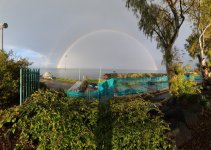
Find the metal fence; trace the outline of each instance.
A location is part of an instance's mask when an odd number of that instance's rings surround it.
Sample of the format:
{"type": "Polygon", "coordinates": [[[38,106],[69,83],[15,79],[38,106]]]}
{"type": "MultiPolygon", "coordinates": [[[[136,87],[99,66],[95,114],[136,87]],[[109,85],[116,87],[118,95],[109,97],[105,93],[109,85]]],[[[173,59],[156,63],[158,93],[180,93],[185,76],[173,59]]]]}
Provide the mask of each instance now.
{"type": "Polygon", "coordinates": [[[22,105],[22,104],[27,97],[31,96],[31,94],[35,92],[37,89],[38,91],[39,85],[40,87],[39,83],[40,73],[40,69],[20,69],[20,105],[22,105]]]}

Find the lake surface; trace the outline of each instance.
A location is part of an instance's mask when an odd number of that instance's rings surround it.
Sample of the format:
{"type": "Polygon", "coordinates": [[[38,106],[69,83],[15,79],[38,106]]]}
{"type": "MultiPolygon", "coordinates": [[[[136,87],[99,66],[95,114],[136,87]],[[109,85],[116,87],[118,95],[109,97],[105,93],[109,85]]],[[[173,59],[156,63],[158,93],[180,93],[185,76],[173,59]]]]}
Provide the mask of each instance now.
{"type": "Polygon", "coordinates": [[[106,73],[114,73],[112,72],[121,73],[167,73],[163,70],[144,70],[126,69],[82,69],[76,68],[70,69],[52,68],[40,68],[40,71],[41,75],[45,73],[45,72],[49,72],[55,77],[57,77],[69,79],[73,79],[80,80],[85,76],[90,79],[98,79],[98,78],[106,73]]]}

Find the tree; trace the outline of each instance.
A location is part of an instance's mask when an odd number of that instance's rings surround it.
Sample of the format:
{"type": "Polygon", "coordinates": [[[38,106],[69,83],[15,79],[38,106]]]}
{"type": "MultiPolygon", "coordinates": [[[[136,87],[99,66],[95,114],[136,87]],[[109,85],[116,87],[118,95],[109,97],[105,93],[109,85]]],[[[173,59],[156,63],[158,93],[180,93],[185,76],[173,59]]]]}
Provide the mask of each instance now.
{"type": "MultiPolygon", "coordinates": [[[[189,10],[191,6],[194,2],[194,0],[161,0],[157,1],[153,0],[127,0],[126,3],[127,7],[132,9],[132,10],[139,20],[139,27],[142,32],[148,37],[157,41],[157,47],[161,49],[163,54],[163,58],[166,65],[166,69],[170,80],[168,81],[171,81],[171,79],[174,75],[175,74],[173,70],[172,71],[173,61],[173,47],[179,33],[179,31],[185,19],[185,15],[189,10]]],[[[169,82],[170,91],[171,89],[171,82],[169,82]]]]}
{"type": "Polygon", "coordinates": [[[200,69],[204,79],[204,85],[206,85],[207,75],[206,70],[207,67],[211,67],[211,1],[209,0],[196,0],[194,4],[189,12],[189,16],[193,24],[193,31],[192,33],[187,40],[186,47],[187,51],[189,52],[190,56],[194,58],[197,57],[199,62],[199,69],[200,69]]]}
{"type": "Polygon", "coordinates": [[[0,50],[0,104],[3,104],[8,103],[6,104],[18,102],[19,94],[19,81],[20,77],[19,72],[20,68],[26,68],[31,64],[25,59],[19,58],[16,59],[12,51],[11,51],[8,53],[7,54],[4,50],[0,50]]]}

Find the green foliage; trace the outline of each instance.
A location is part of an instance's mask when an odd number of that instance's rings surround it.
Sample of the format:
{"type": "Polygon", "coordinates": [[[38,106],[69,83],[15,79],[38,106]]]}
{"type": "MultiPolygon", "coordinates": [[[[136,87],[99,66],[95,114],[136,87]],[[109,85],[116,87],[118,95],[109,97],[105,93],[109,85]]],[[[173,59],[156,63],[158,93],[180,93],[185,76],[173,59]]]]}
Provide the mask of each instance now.
{"type": "Polygon", "coordinates": [[[178,30],[182,24],[184,20],[184,16],[183,16],[186,12],[188,7],[186,2],[177,1],[175,2],[171,0],[162,0],[159,4],[155,1],[139,0],[127,0],[127,6],[133,10],[133,11],[140,20],[139,21],[139,26],[140,30],[142,30],[147,37],[154,38],[157,42],[157,46],[160,48],[165,49],[165,45],[166,46],[173,43],[171,42],[174,42],[174,38],[176,38],[178,30]]]}
{"type": "Polygon", "coordinates": [[[117,78],[135,78],[150,77],[157,77],[162,76],[167,74],[159,73],[116,73],[118,74],[114,77],[117,78]]]}
{"type": "Polygon", "coordinates": [[[187,44],[186,42],[185,47],[191,57],[195,59],[197,57],[199,59],[200,52],[199,43],[199,39],[198,41],[199,37],[199,34],[194,32],[186,39],[187,44]]]}
{"type": "Polygon", "coordinates": [[[208,97],[205,95],[201,95],[201,99],[200,103],[201,103],[203,107],[204,105],[204,108],[210,111],[211,111],[211,102],[209,101],[209,97],[208,97]]]}
{"type": "Polygon", "coordinates": [[[124,75],[123,73],[123,77],[126,78],[134,78],[147,77],[159,76],[160,74],[147,73],[143,74],[139,73],[129,73],[124,75]]]}
{"type": "MultiPolygon", "coordinates": [[[[161,49],[163,53],[163,61],[166,65],[166,69],[170,80],[173,77],[174,73],[172,70],[174,55],[174,51],[173,46],[179,34],[179,31],[185,19],[185,14],[189,11],[190,7],[188,7],[194,3],[194,1],[190,0],[181,1],[169,0],[161,0],[158,2],[154,0],[127,0],[126,3],[127,7],[131,9],[137,17],[139,19],[138,26],[139,24],[139,29],[148,37],[152,39],[153,38],[157,43],[157,47],[161,49]]],[[[168,85],[171,86],[172,84],[168,85]]]]}
{"type": "Polygon", "coordinates": [[[59,92],[50,90],[44,91],[39,91],[32,95],[32,97],[28,100],[24,106],[19,108],[19,115],[15,118],[19,118],[17,123],[13,124],[12,130],[15,134],[19,134],[19,139],[17,143],[16,148],[23,148],[28,145],[35,146],[39,149],[95,149],[95,138],[92,130],[92,126],[97,123],[96,122],[97,102],[91,102],[83,100],[67,99],[64,93],[59,92]]]}
{"type": "Polygon", "coordinates": [[[45,149],[123,149],[168,149],[173,148],[165,133],[169,130],[168,124],[163,121],[159,109],[152,104],[141,99],[133,99],[129,97],[125,97],[115,98],[110,101],[88,101],[81,99],[68,98],[61,92],[50,90],[45,91],[39,91],[33,94],[31,98],[27,100],[23,106],[14,108],[0,112],[0,124],[0,129],[10,123],[12,124],[7,133],[8,134],[14,133],[14,135],[18,135],[18,139],[16,142],[16,149],[28,148],[45,149]],[[157,115],[151,115],[151,111],[157,112],[157,115]]]}
{"type": "Polygon", "coordinates": [[[211,16],[211,1],[209,0],[195,0],[195,3],[191,6],[191,10],[188,14],[193,24],[192,29],[193,27],[192,33],[188,38],[185,46],[191,57],[195,58],[196,57],[198,58],[199,64],[198,66],[204,78],[204,84],[206,87],[206,81],[205,66],[207,67],[211,67],[211,16]]]}
{"type": "Polygon", "coordinates": [[[122,97],[118,98],[114,98],[111,102],[112,115],[114,116],[113,123],[113,140],[112,138],[113,149],[149,149],[149,150],[167,149],[173,148],[170,143],[169,143],[165,134],[169,129],[167,124],[158,116],[152,116],[149,112],[153,111],[160,112],[157,107],[156,107],[149,102],[145,101],[141,99],[135,99],[128,97],[122,97]]]}
{"type": "Polygon", "coordinates": [[[0,50],[0,104],[7,103],[9,103],[15,100],[17,100],[18,94],[19,96],[18,90],[19,92],[19,72],[20,68],[25,68],[29,66],[30,65],[28,61],[26,59],[18,58],[20,59],[15,59],[15,57],[12,51],[11,51],[8,53],[2,50],[0,50]]]}
{"type": "Polygon", "coordinates": [[[184,69],[182,65],[180,64],[176,64],[175,63],[174,70],[176,73],[176,75],[172,78],[170,82],[172,85],[170,89],[170,93],[175,97],[179,97],[188,95],[200,93],[200,91],[196,86],[196,82],[193,81],[193,79],[186,79],[184,78],[185,72],[185,69],[188,69],[186,68],[184,69]]]}

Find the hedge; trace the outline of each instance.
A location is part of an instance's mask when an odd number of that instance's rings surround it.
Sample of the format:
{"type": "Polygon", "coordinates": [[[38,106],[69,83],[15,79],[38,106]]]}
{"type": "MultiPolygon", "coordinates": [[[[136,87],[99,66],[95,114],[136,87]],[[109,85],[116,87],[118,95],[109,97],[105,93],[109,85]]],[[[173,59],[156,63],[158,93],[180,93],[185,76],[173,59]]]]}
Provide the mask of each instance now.
{"type": "Polygon", "coordinates": [[[6,135],[10,135],[11,136],[0,137],[2,141],[8,141],[7,138],[13,138],[16,144],[12,145],[12,148],[21,149],[100,149],[114,149],[118,150],[127,149],[172,149],[173,147],[170,140],[167,138],[166,133],[169,129],[168,124],[161,118],[162,116],[159,110],[153,104],[142,99],[135,99],[128,97],[117,97],[107,101],[88,101],[83,99],[67,98],[64,93],[52,90],[41,91],[41,90],[33,94],[22,107],[15,107],[8,110],[0,111],[0,129],[7,129],[6,135]],[[152,112],[157,112],[156,115],[152,115],[152,112]]]}

